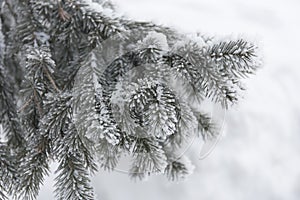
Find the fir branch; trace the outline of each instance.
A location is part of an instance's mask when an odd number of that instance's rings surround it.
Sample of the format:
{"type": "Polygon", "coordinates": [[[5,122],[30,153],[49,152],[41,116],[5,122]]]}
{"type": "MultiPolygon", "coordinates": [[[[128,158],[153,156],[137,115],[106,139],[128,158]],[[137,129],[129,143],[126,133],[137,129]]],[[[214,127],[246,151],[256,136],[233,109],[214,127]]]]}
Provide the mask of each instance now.
{"type": "Polygon", "coordinates": [[[71,118],[72,113],[71,112],[71,105],[72,97],[71,95],[67,93],[57,95],[53,96],[51,94],[47,95],[46,94],[46,99],[44,102],[44,106],[48,111],[48,113],[43,117],[41,125],[41,132],[46,135],[52,142],[55,142],[61,135],[63,138],[62,132],[66,129],[71,118]]]}
{"type": "Polygon", "coordinates": [[[18,169],[18,181],[16,187],[14,196],[20,199],[31,200],[35,200],[39,192],[41,186],[45,178],[49,173],[49,166],[48,162],[49,150],[49,143],[48,139],[47,139],[42,136],[32,138],[28,138],[29,142],[25,156],[21,159],[20,165],[18,169]]]}
{"type": "Polygon", "coordinates": [[[82,165],[85,169],[89,170],[90,173],[93,173],[97,171],[97,167],[93,153],[95,152],[95,149],[93,145],[93,142],[87,138],[83,133],[83,135],[77,131],[77,128],[75,124],[69,119],[70,120],[66,123],[66,127],[62,130],[63,134],[62,137],[58,138],[56,142],[54,147],[52,148],[53,152],[53,155],[60,161],[62,160],[67,153],[74,154],[75,157],[77,154],[80,159],[82,165]]]}
{"type": "Polygon", "coordinates": [[[256,47],[252,44],[247,42],[242,39],[236,41],[222,42],[215,44],[208,49],[208,54],[217,65],[218,63],[219,70],[223,70],[228,74],[232,75],[236,78],[242,78],[246,77],[250,74],[252,74],[256,71],[258,67],[254,60],[256,56],[255,49],[256,47]]]}
{"type": "Polygon", "coordinates": [[[98,141],[102,139],[106,139],[106,141],[114,145],[118,145],[120,142],[121,134],[123,134],[117,122],[116,121],[112,112],[111,105],[110,103],[101,101],[98,98],[97,101],[96,111],[98,115],[99,124],[100,132],[95,135],[95,133],[93,137],[98,140],[98,141]]]}
{"type": "Polygon", "coordinates": [[[213,139],[218,136],[217,135],[215,124],[212,121],[211,117],[210,117],[206,114],[200,113],[196,113],[195,115],[197,119],[198,123],[198,133],[200,133],[202,137],[203,140],[205,141],[213,139]]]}
{"type": "Polygon", "coordinates": [[[185,165],[184,164],[177,161],[174,161],[170,163],[166,166],[165,173],[168,178],[168,180],[172,181],[176,181],[183,178],[187,175],[189,174],[189,173],[185,165]]]}
{"type": "Polygon", "coordinates": [[[187,95],[191,97],[199,102],[204,99],[204,93],[203,88],[199,84],[199,80],[200,80],[202,76],[198,70],[186,59],[184,57],[174,53],[170,52],[169,55],[167,54],[162,57],[162,62],[166,64],[172,69],[174,70],[173,73],[174,75],[177,79],[182,77],[187,86],[186,89],[187,95]]]}
{"type": "Polygon", "coordinates": [[[238,93],[241,89],[241,80],[256,71],[259,66],[255,63],[256,49],[252,44],[242,40],[215,43],[213,39],[200,36],[200,40],[191,41],[185,36],[170,28],[148,22],[135,22],[115,15],[113,8],[107,0],[96,0],[102,8],[94,9],[83,0],[61,1],[51,1],[35,0],[17,1],[11,0],[7,13],[15,13],[16,20],[9,24],[10,17],[0,13],[5,21],[5,53],[0,52],[0,122],[8,141],[0,145],[0,199],[3,191],[23,199],[35,199],[49,169],[49,160],[54,157],[59,163],[56,180],[55,192],[58,199],[94,199],[93,190],[90,183],[90,175],[96,171],[96,154],[103,169],[114,170],[122,153],[129,153],[133,158],[130,177],[142,179],[153,173],[163,173],[171,180],[177,180],[186,177],[191,171],[189,163],[184,158],[176,159],[176,152],[197,130],[205,141],[216,137],[215,126],[208,115],[198,112],[198,105],[205,97],[226,107],[237,101],[238,93]],[[17,113],[16,99],[23,103],[17,113]],[[111,9],[111,15],[100,10],[111,9]]]}
{"type": "Polygon", "coordinates": [[[1,142],[0,143],[0,187],[0,199],[6,200],[7,199],[8,199],[6,194],[11,190],[12,184],[14,180],[16,171],[16,167],[14,161],[12,161],[10,154],[9,149],[7,145],[1,142]]]}
{"type": "Polygon", "coordinates": [[[141,86],[132,96],[132,100],[129,104],[129,107],[132,118],[139,124],[143,127],[145,127],[148,134],[161,139],[165,139],[169,136],[177,133],[178,125],[178,121],[180,118],[180,109],[176,98],[172,91],[164,85],[155,83],[154,84],[147,80],[143,80],[146,84],[145,86],[141,86]]]}
{"type": "Polygon", "coordinates": [[[188,42],[177,46],[177,53],[182,56],[198,70],[198,75],[196,79],[197,85],[204,93],[206,97],[212,100],[221,104],[224,108],[228,108],[229,104],[234,104],[237,100],[237,92],[235,87],[229,82],[227,76],[219,72],[214,64],[212,64],[210,60],[206,59],[205,50],[206,52],[206,47],[201,47],[195,42],[188,42]]]}
{"type": "Polygon", "coordinates": [[[100,164],[100,167],[104,169],[104,170],[113,171],[117,165],[120,157],[121,155],[121,149],[119,145],[114,145],[110,144],[107,140],[98,140],[97,144],[96,145],[96,151],[98,156],[98,160],[100,164]]]}
{"type": "Polygon", "coordinates": [[[0,104],[1,108],[0,113],[1,118],[0,122],[2,125],[4,129],[4,133],[6,136],[8,141],[8,145],[15,148],[22,147],[23,145],[24,140],[20,123],[19,118],[18,120],[17,110],[13,93],[14,92],[10,85],[7,84],[9,83],[4,77],[4,70],[1,66],[1,63],[0,66],[0,104]]]}
{"type": "Polygon", "coordinates": [[[164,173],[170,182],[171,181],[179,181],[184,179],[192,173],[194,168],[191,164],[191,162],[186,158],[188,157],[180,157],[182,158],[170,160],[168,162],[167,168],[166,166],[165,171],[164,173]]]}
{"type": "Polygon", "coordinates": [[[135,52],[129,52],[114,60],[108,65],[103,73],[103,74],[99,81],[103,88],[103,93],[105,97],[110,98],[110,97],[115,90],[116,85],[120,78],[126,74],[129,71],[134,68],[139,66],[143,63],[142,59],[137,55],[139,55],[139,51],[135,52]]]}
{"type": "Polygon", "coordinates": [[[0,119],[0,123],[3,127],[5,136],[7,137],[8,143],[9,146],[15,148],[22,148],[24,140],[19,119],[17,113],[17,107],[15,97],[15,91],[14,91],[12,79],[10,79],[7,71],[4,65],[4,59],[6,55],[5,49],[4,38],[2,32],[2,23],[0,19],[0,119]]]}
{"type": "Polygon", "coordinates": [[[55,68],[55,62],[52,60],[51,55],[50,49],[46,46],[42,46],[40,47],[36,47],[38,48],[31,47],[27,50],[26,61],[26,66],[27,74],[26,74],[28,78],[37,79],[44,81],[47,77],[55,89],[59,90],[56,85],[50,73],[53,73],[55,68]]]}
{"type": "Polygon", "coordinates": [[[39,22],[39,21],[34,12],[34,11],[31,6],[32,5],[30,1],[20,1],[17,8],[18,18],[15,32],[17,33],[13,35],[15,40],[18,41],[18,50],[21,50],[23,47],[23,45],[29,45],[42,44],[42,41],[39,41],[37,36],[36,33],[40,31],[43,27],[39,22]]]}
{"type": "Polygon", "coordinates": [[[81,67],[78,72],[78,76],[76,78],[75,85],[73,89],[74,99],[73,105],[74,109],[75,118],[74,118],[78,131],[83,134],[84,132],[89,138],[93,138],[97,141],[104,138],[112,144],[118,144],[121,131],[117,125],[111,112],[111,108],[109,103],[102,96],[103,94],[101,85],[98,82],[99,73],[97,68],[98,64],[95,56],[95,52],[92,51],[86,58],[83,62],[81,67]]]}
{"type": "Polygon", "coordinates": [[[99,13],[88,10],[84,13],[82,24],[83,29],[82,30],[83,32],[88,34],[90,38],[93,35],[98,35],[98,38],[100,35],[101,40],[105,40],[116,34],[117,34],[123,31],[123,29],[118,18],[110,18],[99,13]]]}
{"type": "Polygon", "coordinates": [[[37,127],[39,122],[39,118],[43,116],[43,97],[45,93],[45,89],[44,84],[37,82],[31,82],[27,80],[23,80],[23,89],[20,91],[22,95],[23,99],[21,108],[18,110],[20,110],[19,114],[21,115],[21,120],[28,125],[25,126],[31,126],[36,128],[37,127]]]}
{"type": "MultiPolygon", "coordinates": [[[[167,158],[164,151],[160,145],[152,139],[150,138],[137,138],[134,142],[133,151],[132,149],[134,159],[133,161],[132,168],[131,172],[132,172],[137,173],[160,173],[164,170],[167,165],[167,158]]],[[[133,174],[131,173],[131,177],[133,174]]]]}
{"type": "Polygon", "coordinates": [[[16,181],[16,176],[20,160],[19,160],[23,153],[25,145],[25,141],[23,132],[19,118],[17,112],[16,97],[15,92],[15,88],[13,88],[13,79],[9,78],[8,73],[4,67],[6,54],[5,49],[5,45],[3,40],[2,29],[2,23],[0,20],[0,125],[3,132],[0,133],[4,135],[4,142],[0,140],[0,199],[6,199],[6,193],[10,194],[14,192],[13,187],[16,181]]]}
{"type": "Polygon", "coordinates": [[[55,180],[56,182],[55,186],[56,188],[55,192],[56,194],[56,198],[60,200],[68,199],[81,200],[81,199],[92,200],[94,199],[93,194],[92,188],[90,185],[89,174],[86,169],[82,167],[82,164],[80,160],[78,160],[78,155],[74,155],[68,152],[61,161],[59,166],[56,172],[58,174],[55,180]]]}
{"type": "Polygon", "coordinates": [[[55,62],[52,60],[50,51],[48,47],[44,46],[36,48],[31,47],[27,50],[26,59],[26,74],[24,82],[23,92],[28,96],[25,101],[25,102],[19,110],[22,111],[30,110],[26,113],[33,113],[32,108],[36,107],[40,117],[42,117],[44,113],[43,110],[43,101],[44,95],[48,92],[52,90],[60,91],[57,86],[50,73],[53,73],[55,69],[55,62]],[[31,102],[34,103],[33,107],[27,109],[30,105],[31,102]]]}
{"type": "Polygon", "coordinates": [[[56,150],[56,155],[58,155],[59,161],[59,166],[55,173],[57,174],[55,187],[56,187],[55,193],[57,199],[94,199],[93,194],[93,190],[90,185],[90,181],[89,177],[91,173],[95,172],[97,167],[94,160],[89,147],[90,143],[89,141],[78,133],[74,125],[70,124],[69,130],[65,132],[65,136],[61,141],[59,146],[56,150]]]}
{"type": "Polygon", "coordinates": [[[186,103],[181,100],[180,102],[179,100],[180,114],[180,118],[178,118],[178,123],[177,130],[176,134],[170,135],[165,142],[165,147],[169,144],[176,149],[180,148],[187,141],[192,137],[195,135],[195,130],[198,123],[193,111],[188,104],[189,103],[186,103]]]}

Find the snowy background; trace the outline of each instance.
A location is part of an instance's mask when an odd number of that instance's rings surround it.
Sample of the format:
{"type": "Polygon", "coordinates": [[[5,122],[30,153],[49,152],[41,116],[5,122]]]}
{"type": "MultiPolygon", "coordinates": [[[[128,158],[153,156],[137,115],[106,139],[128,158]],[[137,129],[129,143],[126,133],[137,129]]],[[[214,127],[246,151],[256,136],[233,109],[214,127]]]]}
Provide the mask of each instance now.
{"type": "MultiPolygon", "coordinates": [[[[164,177],[152,177],[146,182],[132,182],[126,174],[99,172],[93,180],[96,192],[100,200],[220,200],[300,200],[300,65],[300,0],[253,0],[249,1],[235,0],[113,0],[118,6],[119,11],[136,20],[149,20],[166,25],[171,26],[188,33],[199,31],[209,35],[242,35],[259,42],[264,61],[263,69],[259,70],[257,74],[247,81],[247,90],[239,105],[229,110],[226,119],[225,135],[210,155],[205,160],[198,160],[197,151],[192,159],[196,165],[195,173],[184,182],[176,183],[168,183],[164,177]]],[[[53,177],[49,177],[42,189],[39,200],[53,200],[53,177]]]]}

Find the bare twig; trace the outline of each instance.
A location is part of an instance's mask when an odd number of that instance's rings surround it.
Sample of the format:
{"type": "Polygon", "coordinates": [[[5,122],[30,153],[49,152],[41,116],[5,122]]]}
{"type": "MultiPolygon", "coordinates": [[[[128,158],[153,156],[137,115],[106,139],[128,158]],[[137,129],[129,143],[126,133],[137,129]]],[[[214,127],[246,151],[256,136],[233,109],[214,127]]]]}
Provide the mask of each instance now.
{"type": "Polygon", "coordinates": [[[60,93],[61,91],[57,86],[55,82],[52,77],[47,68],[43,67],[43,69],[47,76],[52,85],[57,92],[60,93]]]}
{"type": "Polygon", "coordinates": [[[64,10],[61,5],[61,0],[57,0],[58,8],[58,13],[60,17],[63,21],[66,21],[70,19],[71,17],[71,15],[64,10]]]}
{"type": "Polygon", "coordinates": [[[34,94],[34,101],[37,106],[40,116],[42,116],[43,112],[42,108],[38,99],[38,96],[36,90],[35,89],[33,90],[34,94]]]}
{"type": "Polygon", "coordinates": [[[32,101],[34,97],[32,95],[21,108],[16,111],[19,113],[26,109],[32,101]]]}

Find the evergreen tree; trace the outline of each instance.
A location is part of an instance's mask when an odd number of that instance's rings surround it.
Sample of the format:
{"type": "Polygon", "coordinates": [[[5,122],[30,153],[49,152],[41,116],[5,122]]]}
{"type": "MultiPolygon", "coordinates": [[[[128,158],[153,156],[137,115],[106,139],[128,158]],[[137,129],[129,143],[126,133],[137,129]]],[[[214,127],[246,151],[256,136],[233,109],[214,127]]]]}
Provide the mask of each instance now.
{"type": "Polygon", "coordinates": [[[94,199],[93,189],[90,182],[90,175],[96,172],[98,167],[108,170],[114,170],[122,156],[127,155],[132,157],[130,176],[136,179],[142,179],[154,173],[163,174],[173,181],[183,178],[191,173],[190,161],[186,157],[178,156],[178,151],[189,138],[196,136],[206,140],[214,139],[218,134],[208,114],[198,108],[206,98],[226,109],[237,102],[240,93],[243,89],[242,80],[255,72],[258,67],[255,45],[242,39],[223,41],[197,34],[188,36],[170,28],[148,22],[133,21],[116,13],[112,3],[104,0],[5,0],[1,1],[0,41],[0,131],[5,137],[0,143],[0,199],[6,199],[8,194],[16,199],[35,199],[43,182],[49,171],[49,162],[54,161],[59,163],[56,173],[55,195],[57,199],[94,199]]]}

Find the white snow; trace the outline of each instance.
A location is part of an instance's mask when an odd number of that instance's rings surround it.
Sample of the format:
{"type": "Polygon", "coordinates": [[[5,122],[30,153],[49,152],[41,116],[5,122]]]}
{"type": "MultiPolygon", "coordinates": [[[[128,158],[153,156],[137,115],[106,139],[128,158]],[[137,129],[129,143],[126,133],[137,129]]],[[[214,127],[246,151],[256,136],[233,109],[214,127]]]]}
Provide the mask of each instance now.
{"type": "Polygon", "coordinates": [[[151,32],[143,39],[144,40],[140,42],[139,46],[141,46],[140,49],[145,48],[157,48],[164,51],[168,51],[169,49],[169,47],[167,41],[167,37],[163,34],[161,33],[151,32]]]}
{"type": "MultiPolygon", "coordinates": [[[[97,195],[102,200],[196,200],[253,200],[267,200],[282,199],[295,200],[300,199],[300,97],[299,89],[300,83],[300,44],[299,38],[300,32],[300,0],[254,0],[250,1],[236,0],[139,0],[114,0],[120,11],[138,20],[152,20],[157,23],[174,26],[185,32],[200,32],[210,36],[218,35],[222,36],[243,34],[242,36],[260,43],[264,60],[263,68],[246,82],[247,90],[244,94],[245,98],[241,101],[239,105],[229,110],[226,119],[226,134],[219,143],[209,157],[203,160],[198,160],[198,149],[190,151],[193,163],[196,164],[195,172],[184,182],[178,184],[170,183],[162,177],[152,177],[146,182],[131,182],[127,174],[99,172],[93,181],[97,195]]],[[[53,183],[50,177],[42,189],[39,200],[52,200],[52,189],[53,183]]]]}

